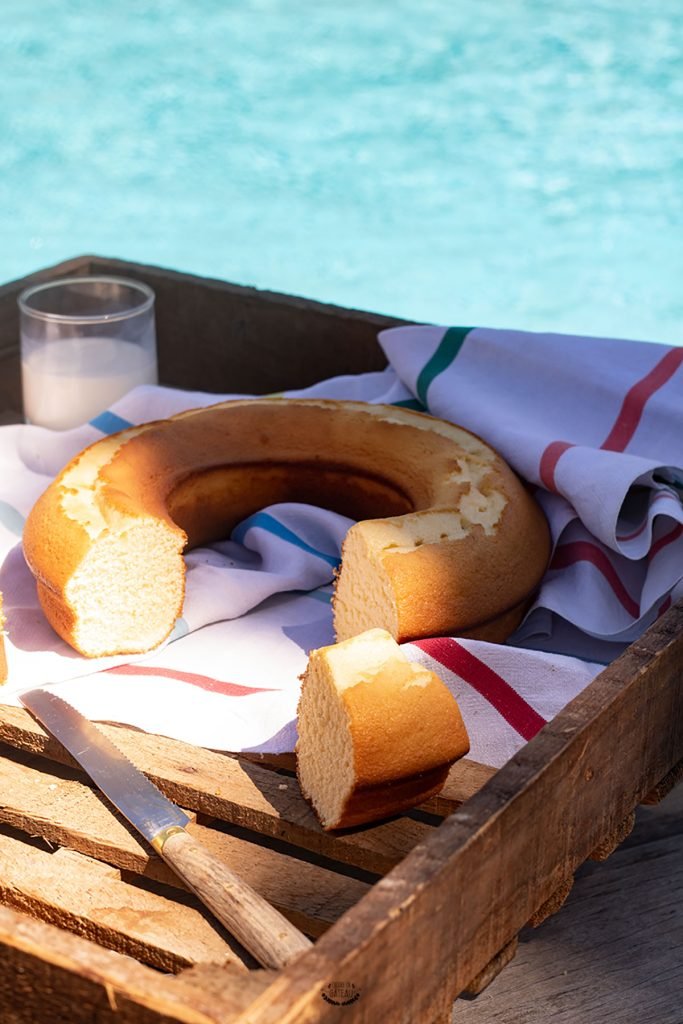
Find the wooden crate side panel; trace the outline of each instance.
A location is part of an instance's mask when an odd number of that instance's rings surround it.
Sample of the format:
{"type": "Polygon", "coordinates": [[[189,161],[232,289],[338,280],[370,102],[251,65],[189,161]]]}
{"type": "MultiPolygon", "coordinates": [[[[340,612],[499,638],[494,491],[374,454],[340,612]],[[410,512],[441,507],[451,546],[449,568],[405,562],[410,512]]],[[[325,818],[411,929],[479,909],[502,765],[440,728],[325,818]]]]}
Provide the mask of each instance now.
{"type": "Polygon", "coordinates": [[[230,1024],[270,981],[268,972],[235,973],[223,967],[221,989],[206,994],[199,982],[193,983],[189,974],[182,977],[165,976],[123,955],[100,947],[86,939],[65,933],[51,925],[36,921],[16,911],[0,906],[0,1024],[108,1024],[230,1024]]]}
{"type": "Polygon", "coordinates": [[[155,291],[161,381],[171,386],[216,392],[261,393],[306,387],[330,376],[383,369],[387,362],[376,340],[378,330],[402,322],[396,319],[319,303],[314,301],[198,277],[157,268],[95,257],[91,262],[93,272],[121,274],[146,281],[155,291]]]}
{"type": "Polygon", "coordinates": [[[353,983],[362,994],[345,1013],[345,1021],[414,1024],[426,1019],[430,991],[448,989],[453,998],[519,930],[539,907],[655,784],[683,755],[683,672],[683,603],[678,604],[596,680],[468,802],[417,848],[362,901],[321,938],[314,949],[284,971],[242,1019],[247,1024],[300,1024],[336,1020],[339,1011],[320,996],[326,985],[341,980],[353,983]]]}
{"type": "Polygon", "coordinates": [[[27,285],[70,275],[104,274],[124,276],[147,283],[154,289],[161,382],[174,387],[215,392],[254,394],[306,387],[334,375],[375,371],[384,368],[387,362],[376,340],[379,330],[404,322],[395,318],[347,309],[310,300],[204,278],[156,267],[85,254],[0,287],[0,410],[6,422],[21,419],[18,294],[27,285]]]}

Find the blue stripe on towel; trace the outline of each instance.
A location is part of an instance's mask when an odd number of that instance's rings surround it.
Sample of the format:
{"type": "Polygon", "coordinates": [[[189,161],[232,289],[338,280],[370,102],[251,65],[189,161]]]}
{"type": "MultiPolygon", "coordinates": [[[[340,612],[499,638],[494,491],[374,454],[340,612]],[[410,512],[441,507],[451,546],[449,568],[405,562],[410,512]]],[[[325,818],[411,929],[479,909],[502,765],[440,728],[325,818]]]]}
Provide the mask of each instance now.
{"type": "Polygon", "coordinates": [[[108,410],[106,410],[90,421],[90,424],[105,434],[110,435],[133,426],[131,422],[108,410]]]}
{"type": "Polygon", "coordinates": [[[324,603],[329,606],[332,600],[333,592],[330,588],[318,588],[316,590],[304,591],[298,592],[305,596],[311,598],[319,602],[324,603]]]}
{"type": "Polygon", "coordinates": [[[23,534],[24,518],[18,510],[6,502],[0,500],[0,523],[11,532],[19,536],[23,534]]]}
{"type": "Polygon", "coordinates": [[[259,512],[248,518],[232,531],[232,539],[240,543],[244,543],[244,538],[249,530],[254,527],[259,527],[313,555],[322,559],[335,568],[339,565],[340,559],[338,555],[331,555],[317,550],[272,516],[267,513],[259,512]]]}
{"type": "Polygon", "coordinates": [[[169,642],[172,642],[186,635],[190,632],[188,624],[181,616],[176,621],[176,622],[172,631],[169,637],[169,642]]]}

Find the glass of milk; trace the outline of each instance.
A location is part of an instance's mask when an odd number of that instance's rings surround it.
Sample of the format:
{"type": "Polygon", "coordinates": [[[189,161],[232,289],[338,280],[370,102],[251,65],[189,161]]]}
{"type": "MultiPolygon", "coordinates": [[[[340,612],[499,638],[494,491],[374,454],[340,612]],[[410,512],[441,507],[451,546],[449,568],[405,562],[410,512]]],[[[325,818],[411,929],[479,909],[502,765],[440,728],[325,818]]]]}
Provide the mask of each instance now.
{"type": "Polygon", "coordinates": [[[122,278],[101,276],[66,278],[32,286],[24,290],[19,297],[21,340],[21,357],[24,415],[27,422],[59,430],[67,429],[91,421],[135,386],[158,383],[153,291],[146,284],[122,278]]]}

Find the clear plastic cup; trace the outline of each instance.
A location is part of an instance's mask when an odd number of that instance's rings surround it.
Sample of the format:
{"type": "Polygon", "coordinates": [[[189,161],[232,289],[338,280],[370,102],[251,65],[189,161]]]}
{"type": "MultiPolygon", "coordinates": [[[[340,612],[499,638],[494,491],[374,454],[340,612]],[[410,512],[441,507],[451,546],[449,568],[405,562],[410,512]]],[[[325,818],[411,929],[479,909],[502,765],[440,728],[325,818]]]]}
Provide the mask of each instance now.
{"type": "Polygon", "coordinates": [[[92,420],[134,387],[143,384],[157,384],[158,378],[153,291],[145,284],[123,278],[99,276],[67,278],[29,287],[19,295],[23,403],[25,421],[59,430],[67,429],[92,420]]]}

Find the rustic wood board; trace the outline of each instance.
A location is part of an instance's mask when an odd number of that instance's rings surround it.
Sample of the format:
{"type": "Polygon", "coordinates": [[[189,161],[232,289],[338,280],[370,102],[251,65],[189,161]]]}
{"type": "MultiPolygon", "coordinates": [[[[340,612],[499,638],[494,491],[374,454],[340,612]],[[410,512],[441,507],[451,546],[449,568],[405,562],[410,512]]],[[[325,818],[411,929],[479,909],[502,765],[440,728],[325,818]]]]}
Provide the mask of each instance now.
{"type": "MultiPolygon", "coordinates": [[[[104,733],[174,801],[180,805],[267,836],[283,840],[332,859],[378,874],[384,874],[398,863],[418,842],[427,837],[439,822],[438,816],[432,821],[413,813],[360,830],[331,834],[323,831],[294,780],[259,765],[169,739],[111,725],[102,725],[104,733]]],[[[9,746],[73,765],[72,761],[61,746],[43,730],[25,710],[0,706],[0,740],[9,746]]],[[[452,810],[491,777],[492,769],[467,762],[461,767],[454,765],[444,794],[426,808],[430,812],[452,810]]]]}
{"type": "MultiPolygon", "coordinates": [[[[79,770],[31,753],[0,745],[4,784],[0,798],[0,821],[30,837],[41,837],[47,845],[58,844],[64,848],[50,858],[30,848],[23,855],[16,843],[0,843],[0,859],[8,879],[3,898],[11,905],[32,909],[33,913],[84,935],[96,936],[108,948],[125,949],[146,963],[177,970],[187,963],[203,962],[216,956],[215,949],[205,948],[196,934],[192,946],[178,934],[165,944],[151,927],[149,936],[140,927],[145,899],[154,910],[154,898],[140,897],[137,891],[108,883],[115,896],[107,901],[119,904],[119,914],[108,929],[81,897],[81,889],[90,887],[98,857],[105,877],[120,880],[120,871],[182,888],[182,883],[96,790],[79,770]],[[71,869],[70,896],[64,894],[69,882],[62,881],[58,898],[46,880],[57,862],[71,869]],[[128,897],[135,920],[120,910],[128,897]],[[17,878],[16,863],[22,863],[23,873],[17,878]],[[69,850],[77,853],[67,860],[69,850]],[[121,870],[107,870],[107,864],[121,870]]],[[[197,838],[217,857],[226,862],[309,936],[317,937],[369,890],[369,885],[338,870],[333,871],[244,839],[195,823],[191,828],[197,838]]],[[[472,786],[491,776],[491,770],[471,763],[451,783],[463,798],[472,786]]],[[[497,956],[467,990],[478,991],[502,967],[506,958],[497,956]]],[[[539,913],[539,920],[558,908],[566,893],[553,894],[539,913]]],[[[185,930],[194,933],[191,913],[185,930]]],[[[278,775],[290,785],[297,785],[288,775],[278,775]]]]}
{"type": "Polygon", "coordinates": [[[263,971],[246,972],[224,967],[220,970],[221,987],[207,987],[201,974],[193,980],[193,968],[179,976],[166,976],[126,956],[0,905],[0,1020],[5,1024],[141,1024],[231,1024],[272,980],[270,973],[263,971]]]}
{"type": "MultiPolygon", "coordinates": [[[[18,834],[0,835],[0,862],[7,880],[0,896],[7,905],[29,910],[38,917],[97,940],[107,948],[123,950],[144,962],[169,970],[180,970],[184,965],[221,959],[218,951],[193,921],[198,909],[182,911],[177,930],[167,942],[150,927],[148,936],[139,922],[165,912],[157,897],[126,888],[125,879],[136,875],[182,889],[183,885],[94,787],[66,752],[22,709],[0,708],[0,733],[16,745],[0,744],[3,784],[0,794],[0,821],[18,834]],[[54,844],[61,846],[61,863],[69,868],[56,891],[50,882],[59,857],[47,854],[54,844]],[[100,897],[93,904],[81,894],[93,886],[99,864],[100,897]],[[40,850],[18,844],[20,834],[45,840],[40,850]],[[110,921],[105,927],[96,908],[105,900],[111,907],[110,921]],[[131,908],[127,916],[122,909],[127,900],[131,908]]],[[[305,859],[290,840],[300,838],[302,819],[315,831],[315,839],[307,838],[306,848],[323,842],[325,853],[337,855],[338,841],[322,833],[299,793],[291,757],[278,759],[278,772],[228,757],[131,730],[105,726],[134,761],[155,765],[155,777],[177,800],[183,772],[193,777],[193,792],[182,791],[205,814],[207,809],[233,819],[236,793],[270,835],[277,829],[289,843],[276,842],[277,850],[263,844],[263,836],[237,828],[238,835],[194,822],[190,829],[213,854],[223,860],[309,936],[316,938],[364,896],[378,875],[359,870],[368,880],[350,875],[346,861],[387,871],[397,857],[397,842],[405,852],[439,823],[434,801],[422,811],[432,819],[428,824],[407,818],[361,831],[360,855],[355,848],[328,866],[305,859]],[[286,793],[282,818],[270,796],[286,793]],[[223,788],[232,788],[228,811],[218,797],[223,788]],[[260,785],[256,790],[251,783],[255,775],[260,785]]],[[[442,814],[457,806],[491,776],[493,769],[464,761],[460,769],[452,773],[438,808],[442,814]]]]}
{"type": "MultiPolygon", "coordinates": [[[[0,750],[3,785],[0,794],[0,821],[31,836],[40,836],[47,841],[108,863],[124,871],[134,873],[177,887],[182,887],[180,880],[97,791],[81,780],[77,772],[57,766],[34,755],[10,756],[11,752],[0,750]]],[[[368,891],[368,883],[205,826],[193,825],[190,830],[214,856],[223,861],[310,936],[319,935],[368,891]]]]}
{"type": "Polygon", "coordinates": [[[203,962],[241,964],[242,956],[233,951],[225,933],[194,899],[182,902],[125,883],[116,869],[80,854],[60,849],[50,852],[28,844],[0,827],[0,902],[93,940],[106,947],[123,952],[164,971],[176,972],[191,964],[203,962]]]}

